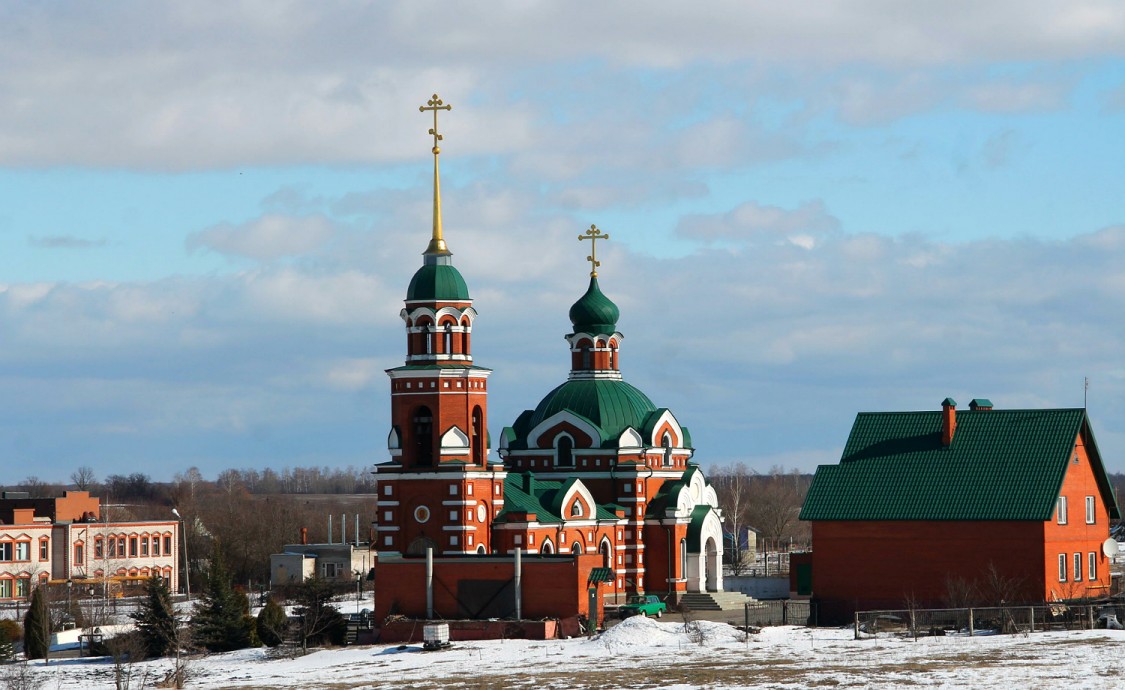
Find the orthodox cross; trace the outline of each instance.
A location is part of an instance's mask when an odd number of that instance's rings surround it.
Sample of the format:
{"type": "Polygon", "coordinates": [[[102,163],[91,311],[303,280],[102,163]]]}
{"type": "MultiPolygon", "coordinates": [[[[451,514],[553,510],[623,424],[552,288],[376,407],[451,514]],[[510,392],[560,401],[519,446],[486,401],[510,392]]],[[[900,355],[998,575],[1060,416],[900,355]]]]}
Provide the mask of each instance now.
{"type": "Polygon", "coordinates": [[[578,236],[579,240],[591,240],[591,254],[586,259],[592,263],[591,277],[597,277],[597,273],[596,269],[600,266],[600,262],[596,258],[596,241],[599,239],[609,240],[609,235],[601,232],[595,225],[591,225],[589,229],[583,234],[578,236]]]}
{"type": "Polygon", "coordinates": [[[434,94],[427,104],[419,107],[420,112],[433,111],[434,125],[428,133],[434,137],[433,153],[436,155],[440,153],[438,142],[442,140],[443,136],[438,131],[438,111],[443,110],[450,111],[452,106],[444,104],[437,94],[434,94]]]}

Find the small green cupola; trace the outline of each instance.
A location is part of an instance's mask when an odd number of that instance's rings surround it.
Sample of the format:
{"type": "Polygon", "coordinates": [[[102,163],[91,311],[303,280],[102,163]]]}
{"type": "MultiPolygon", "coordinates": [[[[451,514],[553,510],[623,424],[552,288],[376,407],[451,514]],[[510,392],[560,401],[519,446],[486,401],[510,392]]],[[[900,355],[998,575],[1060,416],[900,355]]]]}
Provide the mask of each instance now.
{"type": "Polygon", "coordinates": [[[616,323],[620,315],[620,311],[616,304],[603,294],[600,290],[596,276],[591,276],[589,286],[584,295],[572,305],[569,311],[569,316],[575,333],[606,334],[612,334],[616,332],[616,323]]]}

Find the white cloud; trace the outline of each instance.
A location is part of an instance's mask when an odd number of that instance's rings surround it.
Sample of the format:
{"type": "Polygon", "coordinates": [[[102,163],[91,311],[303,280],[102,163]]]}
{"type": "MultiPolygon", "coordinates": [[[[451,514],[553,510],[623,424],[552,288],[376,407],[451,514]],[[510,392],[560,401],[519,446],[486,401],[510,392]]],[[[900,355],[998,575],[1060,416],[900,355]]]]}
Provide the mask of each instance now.
{"type": "Polygon", "coordinates": [[[189,251],[204,248],[221,253],[266,260],[304,254],[315,250],[333,237],[334,229],[331,221],[321,216],[294,217],[268,214],[243,224],[235,225],[225,223],[188,235],[185,245],[189,251]]]}
{"type": "Polygon", "coordinates": [[[805,249],[811,249],[824,237],[837,233],[840,227],[839,219],[829,214],[822,200],[813,200],[791,210],[752,202],[746,202],[724,214],[703,214],[688,216],[682,219],[677,231],[683,237],[704,241],[764,239],[770,241],[783,240],[805,249]]]}

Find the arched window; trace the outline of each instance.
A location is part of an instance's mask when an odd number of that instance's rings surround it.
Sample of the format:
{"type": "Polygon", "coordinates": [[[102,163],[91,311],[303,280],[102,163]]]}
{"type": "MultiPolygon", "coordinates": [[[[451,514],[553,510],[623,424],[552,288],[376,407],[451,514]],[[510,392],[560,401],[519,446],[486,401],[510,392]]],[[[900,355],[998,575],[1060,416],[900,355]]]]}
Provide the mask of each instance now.
{"type": "Polygon", "coordinates": [[[680,546],[680,579],[687,579],[688,565],[688,555],[686,539],[681,539],[680,546]]]}
{"type": "Polygon", "coordinates": [[[452,324],[446,322],[444,329],[443,336],[444,340],[443,345],[443,352],[448,355],[453,354],[452,339],[452,324]]]}
{"type": "Polygon", "coordinates": [[[553,554],[554,550],[553,545],[550,539],[545,539],[541,547],[540,552],[545,555],[553,554]]]}
{"type": "Polygon", "coordinates": [[[428,407],[422,406],[415,411],[413,419],[416,451],[416,465],[433,466],[433,438],[432,413],[428,407]]]}
{"type": "Polygon", "coordinates": [[[599,548],[599,551],[602,556],[602,567],[611,567],[611,560],[610,545],[608,541],[603,539],[603,540],[599,548]]]}
{"type": "Polygon", "coordinates": [[[584,552],[584,550],[579,542],[572,542],[571,549],[571,554],[580,554],[584,552]]]}
{"type": "Polygon", "coordinates": [[[580,344],[581,356],[581,365],[582,369],[591,369],[592,349],[590,344],[588,341],[584,341],[580,344]]]}
{"type": "Polygon", "coordinates": [[[564,434],[560,434],[556,439],[556,465],[560,467],[574,467],[573,446],[573,440],[568,436],[564,434]]]}
{"type": "Polygon", "coordinates": [[[472,460],[474,464],[480,465],[484,465],[484,434],[481,408],[478,406],[472,410],[471,431],[471,444],[472,460]]]}
{"type": "Polygon", "coordinates": [[[609,348],[609,370],[618,370],[618,347],[616,341],[611,341],[609,348]]]}
{"type": "Polygon", "coordinates": [[[583,509],[580,500],[576,498],[573,503],[571,507],[570,514],[571,517],[581,517],[583,513],[583,509]]]}
{"type": "Polygon", "coordinates": [[[667,467],[672,465],[672,439],[669,432],[665,432],[662,439],[663,455],[663,465],[667,467]]]}

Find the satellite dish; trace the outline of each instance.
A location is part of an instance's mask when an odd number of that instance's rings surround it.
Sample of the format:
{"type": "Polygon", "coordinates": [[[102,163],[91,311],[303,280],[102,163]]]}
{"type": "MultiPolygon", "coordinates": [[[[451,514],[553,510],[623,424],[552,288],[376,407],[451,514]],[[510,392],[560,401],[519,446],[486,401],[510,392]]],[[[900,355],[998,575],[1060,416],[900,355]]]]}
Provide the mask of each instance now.
{"type": "Polygon", "coordinates": [[[1118,542],[1111,537],[1105,540],[1102,545],[1102,549],[1103,553],[1106,557],[1113,558],[1119,553],[1120,549],[1118,542]]]}

